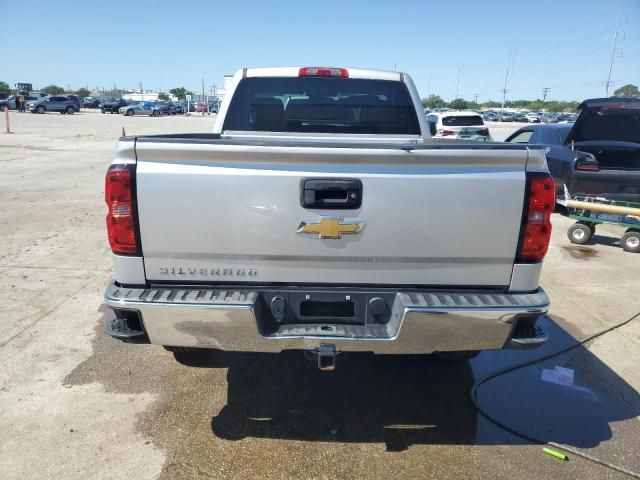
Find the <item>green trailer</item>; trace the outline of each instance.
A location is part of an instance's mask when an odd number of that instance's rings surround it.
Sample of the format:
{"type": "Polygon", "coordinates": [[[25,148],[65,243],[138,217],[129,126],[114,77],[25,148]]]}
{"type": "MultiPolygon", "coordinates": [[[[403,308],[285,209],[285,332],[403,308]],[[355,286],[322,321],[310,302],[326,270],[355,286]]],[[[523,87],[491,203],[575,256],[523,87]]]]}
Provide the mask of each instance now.
{"type": "MultiPolygon", "coordinates": [[[[568,208],[568,216],[577,222],[569,228],[567,235],[572,244],[584,244],[590,241],[595,233],[597,224],[611,224],[626,227],[626,231],[622,236],[620,240],[620,244],[625,251],[636,253],[640,252],[640,216],[618,213],[607,213],[591,210],[585,207],[578,208],[568,208]]],[[[640,203],[608,200],[600,197],[587,197],[575,196],[573,200],[601,205],[633,208],[640,209],[640,203]]]]}

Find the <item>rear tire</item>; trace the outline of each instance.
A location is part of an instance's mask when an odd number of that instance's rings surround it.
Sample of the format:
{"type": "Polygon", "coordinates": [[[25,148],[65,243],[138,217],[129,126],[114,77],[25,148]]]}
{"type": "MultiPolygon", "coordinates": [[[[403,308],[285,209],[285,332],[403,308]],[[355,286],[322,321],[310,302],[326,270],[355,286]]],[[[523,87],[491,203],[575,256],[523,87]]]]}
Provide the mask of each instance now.
{"type": "Polygon", "coordinates": [[[446,351],[444,352],[435,352],[435,355],[440,359],[448,361],[464,361],[472,359],[479,355],[480,351],[446,351]]]}
{"type": "Polygon", "coordinates": [[[126,115],[129,116],[134,116],[135,112],[134,111],[130,109],[131,110],[127,110],[126,115]]]}
{"type": "Polygon", "coordinates": [[[640,253],[640,230],[636,230],[628,229],[625,233],[621,238],[620,242],[623,249],[628,252],[635,253],[640,253]]]}
{"type": "Polygon", "coordinates": [[[155,110],[154,110],[152,114],[152,116],[157,117],[160,115],[159,111],[155,110]]]}
{"type": "Polygon", "coordinates": [[[75,113],[75,109],[72,107],[70,106],[65,109],[65,113],[69,114],[71,115],[75,113]]]}
{"type": "Polygon", "coordinates": [[[571,243],[578,244],[585,244],[592,238],[593,232],[589,225],[582,223],[577,223],[568,228],[567,235],[571,243]]]}

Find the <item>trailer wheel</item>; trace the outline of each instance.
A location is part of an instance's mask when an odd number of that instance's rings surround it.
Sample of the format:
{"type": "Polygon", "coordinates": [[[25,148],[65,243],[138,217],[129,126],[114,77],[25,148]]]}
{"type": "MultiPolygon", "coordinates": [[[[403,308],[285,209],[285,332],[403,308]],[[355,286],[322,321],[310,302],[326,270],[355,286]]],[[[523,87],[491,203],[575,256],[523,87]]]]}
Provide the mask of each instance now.
{"type": "Polygon", "coordinates": [[[576,223],[568,229],[567,235],[571,243],[578,244],[584,244],[588,242],[591,238],[593,233],[591,228],[587,225],[582,223],[576,223]]]}
{"type": "Polygon", "coordinates": [[[640,231],[636,230],[627,230],[621,238],[621,245],[624,250],[628,252],[636,253],[640,252],[640,231]]]}

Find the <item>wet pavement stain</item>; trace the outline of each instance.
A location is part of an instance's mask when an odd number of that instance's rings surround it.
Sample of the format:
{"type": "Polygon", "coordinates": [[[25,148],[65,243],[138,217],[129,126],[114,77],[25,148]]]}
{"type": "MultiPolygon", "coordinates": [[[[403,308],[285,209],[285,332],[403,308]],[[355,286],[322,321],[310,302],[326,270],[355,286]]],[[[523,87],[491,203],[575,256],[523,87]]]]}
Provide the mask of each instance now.
{"type": "MultiPolygon", "coordinates": [[[[237,354],[209,351],[194,355],[174,355],[157,346],[125,344],[108,338],[99,324],[94,341],[94,354],[64,379],[69,385],[100,381],[107,391],[122,393],[152,392],[158,399],[137,421],[137,430],[167,452],[165,467],[158,478],[436,478],[478,478],[483,475],[495,478],[512,478],[512,463],[537,478],[549,478],[557,472],[559,463],[532,461],[530,452],[509,450],[508,456],[495,448],[490,455],[476,446],[528,445],[479,418],[468,397],[476,369],[492,371],[523,357],[513,352],[484,352],[472,364],[441,361],[429,356],[377,356],[366,354],[348,354],[333,373],[320,372],[296,350],[277,354],[237,354]]],[[[609,422],[624,420],[638,411],[637,394],[611,375],[586,349],[563,364],[575,367],[582,385],[601,396],[601,378],[614,387],[604,392],[605,404],[600,396],[561,390],[558,385],[540,385],[538,367],[527,368],[481,387],[480,398],[503,419],[525,429],[536,426],[538,432],[582,446],[594,446],[611,437],[609,422]],[[610,398],[625,398],[623,409],[611,407],[610,398]],[[592,415],[589,429],[584,428],[585,419],[592,415]],[[575,401],[584,402],[584,408],[575,408],[575,401]],[[583,377],[586,370],[600,373],[583,377]]],[[[572,474],[601,472],[600,468],[573,462],[572,474]]]]}
{"type": "Polygon", "coordinates": [[[598,256],[598,253],[595,249],[588,247],[576,245],[564,245],[560,247],[565,251],[568,252],[571,257],[575,259],[582,260],[588,260],[598,256]]]}

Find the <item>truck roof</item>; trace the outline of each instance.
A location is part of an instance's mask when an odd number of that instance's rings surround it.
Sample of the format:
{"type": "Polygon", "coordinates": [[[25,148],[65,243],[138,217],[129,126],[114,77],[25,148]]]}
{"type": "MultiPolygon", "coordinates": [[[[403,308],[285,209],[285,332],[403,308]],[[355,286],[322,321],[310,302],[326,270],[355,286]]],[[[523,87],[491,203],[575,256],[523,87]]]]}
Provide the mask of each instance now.
{"type": "MultiPolygon", "coordinates": [[[[247,68],[238,71],[236,74],[245,77],[298,77],[301,69],[309,66],[299,66],[297,67],[269,67],[247,68]]],[[[363,79],[386,80],[400,81],[405,74],[397,71],[391,71],[368,69],[345,67],[326,67],[322,66],[317,68],[345,68],[348,72],[349,78],[363,79]]]]}

